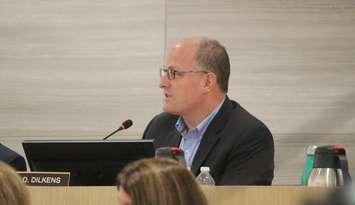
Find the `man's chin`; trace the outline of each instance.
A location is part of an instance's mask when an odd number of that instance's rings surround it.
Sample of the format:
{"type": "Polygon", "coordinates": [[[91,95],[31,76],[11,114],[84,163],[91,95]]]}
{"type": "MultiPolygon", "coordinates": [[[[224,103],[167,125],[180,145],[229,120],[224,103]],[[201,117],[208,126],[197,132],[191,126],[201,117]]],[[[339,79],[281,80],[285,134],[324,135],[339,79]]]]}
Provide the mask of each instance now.
{"type": "Polygon", "coordinates": [[[163,108],[163,112],[164,112],[175,115],[179,115],[179,112],[178,111],[173,109],[170,107],[164,105],[163,108]]]}

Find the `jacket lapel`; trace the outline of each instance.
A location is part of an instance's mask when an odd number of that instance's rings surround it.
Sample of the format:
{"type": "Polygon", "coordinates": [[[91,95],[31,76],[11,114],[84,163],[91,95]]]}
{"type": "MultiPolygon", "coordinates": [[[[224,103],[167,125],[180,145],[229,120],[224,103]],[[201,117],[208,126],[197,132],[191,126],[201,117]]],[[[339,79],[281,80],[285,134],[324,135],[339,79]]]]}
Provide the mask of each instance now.
{"type": "Polygon", "coordinates": [[[179,147],[180,142],[182,137],[178,131],[174,129],[174,130],[169,133],[167,137],[164,137],[165,140],[166,138],[166,142],[162,144],[166,144],[168,146],[175,147],[179,147]]]}
{"type": "Polygon", "coordinates": [[[203,136],[199,147],[194,158],[191,169],[192,172],[195,176],[199,171],[199,169],[207,157],[209,153],[218,142],[221,136],[220,133],[223,129],[229,118],[230,113],[233,108],[233,104],[232,103],[226,95],[226,98],[222,106],[217,114],[211,122],[203,136]]]}

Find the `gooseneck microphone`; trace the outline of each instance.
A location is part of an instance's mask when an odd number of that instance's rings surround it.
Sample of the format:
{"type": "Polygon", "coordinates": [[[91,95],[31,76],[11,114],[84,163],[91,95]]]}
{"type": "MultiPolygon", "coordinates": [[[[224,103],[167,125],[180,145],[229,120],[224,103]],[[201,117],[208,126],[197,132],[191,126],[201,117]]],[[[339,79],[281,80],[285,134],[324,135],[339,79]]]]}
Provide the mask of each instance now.
{"type": "Polygon", "coordinates": [[[132,126],[133,122],[133,121],[129,119],[125,121],[124,121],[119,128],[102,139],[105,140],[119,131],[126,129],[127,129],[132,126]]]}

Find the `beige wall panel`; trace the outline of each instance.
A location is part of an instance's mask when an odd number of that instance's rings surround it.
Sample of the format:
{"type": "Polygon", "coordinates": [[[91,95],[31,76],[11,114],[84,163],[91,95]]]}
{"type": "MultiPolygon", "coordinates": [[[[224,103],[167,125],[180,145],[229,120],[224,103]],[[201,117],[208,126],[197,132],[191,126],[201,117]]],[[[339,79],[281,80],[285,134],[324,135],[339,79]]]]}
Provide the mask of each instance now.
{"type": "Polygon", "coordinates": [[[193,1],[183,0],[181,1],[167,1],[167,40],[168,44],[182,38],[193,36],[206,36],[219,39],[226,47],[230,55],[231,61],[230,97],[236,100],[268,125],[275,137],[275,153],[276,167],[274,184],[298,184],[302,171],[305,158],[304,148],[310,144],[329,144],[336,143],[346,146],[351,161],[350,167],[355,177],[355,136],[355,18],[355,1],[349,0],[319,0],[313,1],[273,0],[269,1],[255,0],[251,1],[233,0],[211,1],[203,0],[193,1]]]}
{"type": "Polygon", "coordinates": [[[134,126],[121,135],[132,137],[140,137],[147,122],[153,114],[160,111],[160,93],[158,87],[158,67],[161,63],[164,47],[164,1],[112,1],[34,1],[1,1],[0,12],[0,118],[0,135],[3,139],[11,137],[78,138],[100,138],[117,128],[122,121],[129,118],[134,119],[134,126]]]}

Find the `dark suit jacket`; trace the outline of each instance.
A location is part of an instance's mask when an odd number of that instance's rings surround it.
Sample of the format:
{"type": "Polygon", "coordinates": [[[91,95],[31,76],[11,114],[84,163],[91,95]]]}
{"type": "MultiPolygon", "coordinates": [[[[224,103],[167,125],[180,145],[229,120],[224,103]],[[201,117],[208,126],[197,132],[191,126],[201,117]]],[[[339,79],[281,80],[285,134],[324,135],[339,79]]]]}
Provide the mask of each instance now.
{"type": "Polygon", "coordinates": [[[0,161],[2,161],[8,164],[18,171],[27,171],[26,164],[26,163],[23,157],[7,147],[1,144],[0,145],[0,161]]]}
{"type": "MultiPolygon", "coordinates": [[[[217,185],[270,185],[273,179],[274,161],[274,145],[272,135],[266,126],[260,121],[250,114],[237,103],[226,98],[221,108],[209,125],[203,136],[200,144],[193,161],[191,169],[194,175],[198,176],[200,166],[210,166],[210,172],[217,185]]],[[[168,146],[179,146],[181,139],[181,135],[175,128],[175,124],[179,116],[166,113],[161,113],[153,118],[144,132],[143,139],[154,139],[154,144],[156,148],[168,146]]]]}

